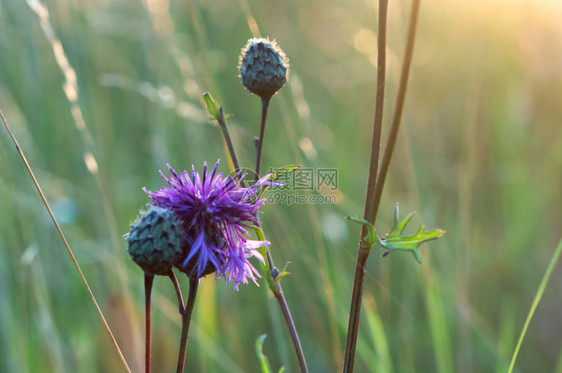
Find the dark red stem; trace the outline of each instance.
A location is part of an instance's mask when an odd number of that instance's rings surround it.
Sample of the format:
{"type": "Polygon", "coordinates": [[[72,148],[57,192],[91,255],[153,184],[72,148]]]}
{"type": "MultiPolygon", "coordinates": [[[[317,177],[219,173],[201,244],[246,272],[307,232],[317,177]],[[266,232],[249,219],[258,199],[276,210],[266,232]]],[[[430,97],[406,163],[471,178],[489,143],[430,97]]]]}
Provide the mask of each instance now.
{"type": "Polygon", "coordinates": [[[151,373],[151,294],[153,285],[154,275],[149,274],[145,273],[144,277],[145,299],[145,358],[145,373],[151,373]]]}
{"type": "MultiPolygon", "coordinates": [[[[380,91],[377,91],[377,106],[375,110],[375,117],[371,150],[370,169],[367,190],[364,217],[371,224],[375,224],[383,189],[396,141],[402,115],[414,46],[418,14],[419,14],[420,0],[413,0],[411,10],[405,54],[397,96],[396,105],[393,115],[390,131],[386,143],[384,155],[377,175],[380,146],[380,133],[382,125],[382,106],[384,97],[379,97],[380,91]]],[[[364,278],[365,267],[371,247],[365,244],[364,239],[367,233],[366,227],[362,227],[353,286],[343,370],[344,373],[353,373],[354,366],[364,278]]],[[[386,24],[387,0],[379,0],[379,31],[378,60],[379,68],[377,85],[380,90],[384,85],[384,55],[386,48],[386,24]]]]}

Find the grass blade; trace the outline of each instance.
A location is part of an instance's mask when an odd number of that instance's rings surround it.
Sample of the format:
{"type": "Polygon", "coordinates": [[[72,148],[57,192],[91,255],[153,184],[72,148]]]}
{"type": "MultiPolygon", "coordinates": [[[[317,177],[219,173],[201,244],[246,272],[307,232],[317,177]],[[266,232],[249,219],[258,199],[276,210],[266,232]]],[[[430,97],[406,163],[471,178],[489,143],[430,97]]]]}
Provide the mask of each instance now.
{"type": "Polygon", "coordinates": [[[508,373],[512,372],[519,352],[524,338],[531,320],[540,301],[548,283],[551,275],[555,267],[562,252],[562,239],[561,239],[554,253],[544,274],[528,314],[514,351],[508,371],[508,373]]]}
{"type": "Polygon", "coordinates": [[[68,243],[65,236],[60,227],[42,190],[23,152],[20,147],[18,142],[10,130],[8,123],[2,111],[0,109],[0,115],[7,131],[11,139],[14,143],[19,154],[39,194],[42,201],[45,206],[54,225],[83,283],[100,317],[125,368],[130,373],[131,371],[108,324],[84,275],[75,257],[73,252],[68,243]]]}

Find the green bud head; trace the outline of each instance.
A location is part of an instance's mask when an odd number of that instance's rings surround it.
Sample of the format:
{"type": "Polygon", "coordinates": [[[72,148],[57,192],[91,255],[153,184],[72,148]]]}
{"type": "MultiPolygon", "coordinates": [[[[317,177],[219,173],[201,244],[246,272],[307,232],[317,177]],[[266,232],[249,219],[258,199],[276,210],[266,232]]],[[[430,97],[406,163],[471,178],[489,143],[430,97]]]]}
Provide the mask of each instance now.
{"type": "Polygon", "coordinates": [[[135,263],[141,267],[146,273],[156,275],[167,275],[173,266],[182,260],[183,254],[182,246],[184,243],[184,232],[181,224],[172,211],[158,207],[153,206],[147,211],[142,211],[140,218],[132,225],[128,238],[128,251],[135,263]]]}
{"type": "Polygon", "coordinates": [[[248,90],[264,99],[269,99],[287,82],[289,67],[288,60],[284,53],[279,47],[276,42],[261,38],[252,38],[242,50],[239,60],[239,65],[240,75],[242,83],[248,90]]]}

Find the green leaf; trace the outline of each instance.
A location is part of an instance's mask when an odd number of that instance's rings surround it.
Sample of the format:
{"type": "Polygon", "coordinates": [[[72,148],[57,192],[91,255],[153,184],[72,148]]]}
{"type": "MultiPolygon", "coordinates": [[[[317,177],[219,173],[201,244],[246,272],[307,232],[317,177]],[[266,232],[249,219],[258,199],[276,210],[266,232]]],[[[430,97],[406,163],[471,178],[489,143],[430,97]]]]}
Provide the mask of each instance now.
{"type": "Polygon", "coordinates": [[[356,216],[347,216],[346,219],[360,224],[367,227],[367,235],[364,237],[363,242],[370,248],[378,242],[378,239],[374,226],[366,220],[358,217],[356,216]]]}
{"type": "Polygon", "coordinates": [[[213,119],[218,121],[220,118],[220,112],[216,104],[209,93],[205,92],[204,94],[203,92],[203,98],[207,107],[207,110],[210,116],[210,119],[213,119]]]}
{"type": "MultiPolygon", "coordinates": [[[[268,286],[273,293],[276,289],[276,283],[272,274],[272,270],[269,264],[269,261],[267,257],[267,249],[265,245],[259,248],[261,254],[264,259],[264,263],[260,267],[263,275],[267,282],[268,286]]],[[[256,233],[259,241],[265,241],[265,237],[260,227],[254,225],[252,227],[256,233]]],[[[279,274],[275,277],[278,278],[279,274]]],[[[277,270],[275,267],[273,270],[277,270]]]]}
{"type": "Polygon", "coordinates": [[[259,360],[260,364],[261,372],[264,373],[272,373],[272,371],[267,357],[263,352],[263,344],[267,336],[265,333],[257,338],[255,345],[257,356],[259,360]]]}
{"type": "MultiPolygon", "coordinates": [[[[288,262],[285,266],[280,272],[276,267],[271,268],[269,261],[267,257],[267,249],[265,245],[259,248],[260,252],[264,259],[264,263],[260,266],[263,277],[264,276],[268,286],[274,294],[278,289],[278,284],[282,278],[287,276],[291,274],[287,270],[288,262]]],[[[259,241],[265,241],[265,237],[260,227],[254,225],[252,227],[256,233],[259,241]]]]}
{"type": "MultiPolygon", "coordinates": [[[[299,165],[288,165],[273,170],[273,171],[267,180],[269,182],[273,181],[277,181],[280,177],[289,172],[293,170],[298,169],[302,166],[299,165]]],[[[258,193],[257,198],[261,199],[263,195],[269,186],[270,185],[266,185],[262,186],[258,193]]]]}
{"type": "Polygon", "coordinates": [[[281,271],[283,272],[279,272],[275,277],[275,281],[278,282],[279,282],[281,278],[285,277],[291,274],[292,273],[285,271],[281,271]]]}
{"type": "Polygon", "coordinates": [[[394,250],[406,251],[411,252],[418,263],[422,263],[422,257],[420,251],[420,245],[425,242],[436,239],[446,234],[445,230],[437,229],[426,232],[423,224],[415,235],[406,237],[401,235],[414,215],[414,213],[409,214],[399,223],[399,212],[398,203],[396,203],[394,211],[394,223],[390,232],[385,237],[381,238],[377,237],[380,244],[388,250],[382,255],[385,256],[394,250]]]}

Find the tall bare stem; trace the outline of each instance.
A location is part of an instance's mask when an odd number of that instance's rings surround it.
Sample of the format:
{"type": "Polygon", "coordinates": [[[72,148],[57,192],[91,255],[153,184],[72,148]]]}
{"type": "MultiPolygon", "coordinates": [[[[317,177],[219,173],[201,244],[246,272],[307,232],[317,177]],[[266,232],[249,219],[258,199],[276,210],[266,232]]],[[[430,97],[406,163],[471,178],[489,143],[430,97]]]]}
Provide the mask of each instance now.
{"type": "MultiPolygon", "coordinates": [[[[377,94],[369,173],[364,214],[364,219],[374,225],[377,217],[380,201],[390,162],[395,145],[402,115],[413,51],[420,0],[413,0],[410,17],[406,47],[396,103],[393,115],[390,132],[386,142],[385,151],[381,165],[378,171],[378,161],[380,150],[380,142],[384,97],[384,85],[385,63],[387,0],[379,0],[379,16],[377,94]]],[[[353,372],[354,366],[364,277],[365,266],[371,247],[364,242],[367,232],[366,226],[361,231],[352,295],[344,360],[343,373],[353,372]]]]}

